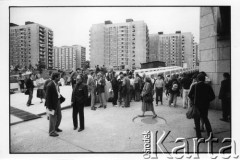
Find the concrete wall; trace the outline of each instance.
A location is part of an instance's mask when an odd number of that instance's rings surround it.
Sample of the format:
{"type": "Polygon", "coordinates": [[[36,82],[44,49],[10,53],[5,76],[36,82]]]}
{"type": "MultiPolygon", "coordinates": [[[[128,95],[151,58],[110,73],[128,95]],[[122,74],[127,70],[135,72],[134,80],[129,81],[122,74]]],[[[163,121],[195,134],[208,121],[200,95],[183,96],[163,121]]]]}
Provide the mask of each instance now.
{"type": "Polygon", "coordinates": [[[200,16],[200,37],[199,52],[200,50],[199,56],[200,60],[199,61],[199,70],[202,71],[206,72],[208,76],[211,80],[212,87],[216,96],[215,100],[211,103],[211,108],[220,109],[221,109],[221,104],[219,99],[218,98],[221,82],[223,79],[223,73],[226,72],[230,73],[231,58],[231,44],[230,40],[218,40],[217,33],[217,27],[218,17],[220,17],[219,7],[201,7],[200,16]]]}

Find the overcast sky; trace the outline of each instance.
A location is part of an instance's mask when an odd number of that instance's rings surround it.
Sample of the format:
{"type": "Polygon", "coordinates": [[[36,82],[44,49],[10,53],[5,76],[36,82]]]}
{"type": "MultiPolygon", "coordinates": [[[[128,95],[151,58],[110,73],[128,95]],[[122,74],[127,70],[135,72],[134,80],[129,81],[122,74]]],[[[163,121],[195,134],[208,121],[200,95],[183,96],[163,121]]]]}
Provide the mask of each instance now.
{"type": "Polygon", "coordinates": [[[77,44],[86,47],[87,55],[87,59],[89,59],[89,30],[92,24],[102,23],[106,20],[110,20],[114,23],[118,23],[125,22],[125,20],[131,18],[136,21],[143,20],[148,26],[150,35],[151,34],[161,31],[167,34],[168,33],[176,33],[174,32],[180,30],[183,32],[191,32],[194,36],[196,42],[199,42],[199,33],[200,11],[200,7],[27,7],[13,8],[13,6],[10,10],[10,22],[15,23],[19,25],[24,25],[26,21],[31,21],[35,22],[52,29],[54,33],[54,46],[73,45],[77,44]]]}

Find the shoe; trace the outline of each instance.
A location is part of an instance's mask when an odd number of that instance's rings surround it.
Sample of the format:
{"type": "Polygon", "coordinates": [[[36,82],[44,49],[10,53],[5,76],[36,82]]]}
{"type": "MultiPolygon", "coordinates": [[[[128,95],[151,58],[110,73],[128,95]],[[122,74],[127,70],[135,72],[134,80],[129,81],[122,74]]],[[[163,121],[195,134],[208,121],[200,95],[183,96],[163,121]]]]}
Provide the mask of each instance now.
{"type": "Polygon", "coordinates": [[[105,104],[103,108],[106,109],[107,108],[105,104]]]}
{"type": "Polygon", "coordinates": [[[152,118],[156,118],[157,117],[156,113],[152,118]]]}
{"type": "Polygon", "coordinates": [[[30,106],[35,104],[27,104],[27,106],[30,106]]]}
{"type": "Polygon", "coordinates": [[[58,132],[62,132],[62,130],[58,128],[55,130],[58,132]]]}
{"type": "Polygon", "coordinates": [[[54,132],[52,133],[48,136],[55,137],[60,136],[56,133],[54,132]]]}
{"type": "Polygon", "coordinates": [[[144,115],[138,115],[138,117],[144,117],[144,115]]]}
{"type": "Polygon", "coordinates": [[[101,105],[97,108],[100,108],[104,106],[101,105]]]}
{"type": "Polygon", "coordinates": [[[74,127],[73,130],[76,130],[77,128],[78,127],[74,127]]]}
{"type": "Polygon", "coordinates": [[[78,132],[80,132],[84,130],[84,129],[79,128],[78,132]]]}
{"type": "Polygon", "coordinates": [[[39,102],[42,103],[43,103],[43,101],[39,102]]]}
{"type": "Polygon", "coordinates": [[[96,110],[96,108],[94,107],[92,107],[91,110],[96,110]]]}

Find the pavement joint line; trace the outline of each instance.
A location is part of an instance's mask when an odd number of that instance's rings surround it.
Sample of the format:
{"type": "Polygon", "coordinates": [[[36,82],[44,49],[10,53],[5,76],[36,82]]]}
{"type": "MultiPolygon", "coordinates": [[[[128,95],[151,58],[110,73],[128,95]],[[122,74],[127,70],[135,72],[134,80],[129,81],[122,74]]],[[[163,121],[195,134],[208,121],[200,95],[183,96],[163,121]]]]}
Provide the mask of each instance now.
{"type": "MultiPolygon", "coordinates": [[[[67,142],[64,138],[58,137],[54,137],[57,138],[63,141],[76,147],[80,148],[89,152],[90,152],[94,153],[95,152],[88,149],[86,149],[82,147],[68,141],[67,142]]],[[[48,134],[50,134],[44,130],[40,128],[38,128],[34,125],[28,125],[30,126],[45,133],[48,134]]],[[[80,153],[81,153],[81,152],[80,151],[80,153]]]]}

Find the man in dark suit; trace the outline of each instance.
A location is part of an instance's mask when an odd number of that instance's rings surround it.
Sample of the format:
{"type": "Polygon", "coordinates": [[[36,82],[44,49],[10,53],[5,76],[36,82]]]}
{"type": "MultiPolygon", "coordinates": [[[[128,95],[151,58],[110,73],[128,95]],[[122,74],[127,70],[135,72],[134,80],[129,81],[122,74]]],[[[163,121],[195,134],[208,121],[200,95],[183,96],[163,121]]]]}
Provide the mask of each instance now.
{"type": "Polygon", "coordinates": [[[48,110],[50,111],[54,111],[54,113],[53,114],[49,114],[49,135],[55,137],[59,135],[55,132],[62,132],[62,130],[58,128],[61,122],[62,116],[61,112],[60,99],[60,92],[58,84],[58,82],[60,79],[60,74],[58,73],[53,73],[52,76],[52,81],[49,82],[47,86],[46,93],[46,100],[45,104],[48,110]]]}
{"type": "Polygon", "coordinates": [[[78,68],[77,67],[76,72],[72,72],[70,78],[71,76],[71,79],[72,89],[74,89],[76,82],[76,77],[81,73],[81,69],[79,68],[78,68]]]}
{"type": "Polygon", "coordinates": [[[130,81],[128,77],[127,73],[122,74],[124,75],[123,82],[122,87],[123,85],[123,94],[122,92],[123,96],[124,102],[124,107],[130,107],[130,81]]]}
{"type": "Polygon", "coordinates": [[[224,73],[223,75],[224,79],[221,83],[221,85],[219,95],[219,99],[221,99],[222,105],[222,118],[220,120],[228,122],[230,120],[231,106],[231,84],[230,75],[228,73],[224,73]]]}
{"type": "Polygon", "coordinates": [[[27,106],[34,105],[32,104],[33,92],[34,86],[33,82],[34,76],[33,74],[30,74],[28,80],[27,78],[25,85],[26,83],[26,87],[29,93],[29,97],[27,102],[27,106]]]}
{"type": "Polygon", "coordinates": [[[212,130],[211,125],[208,118],[208,111],[210,103],[215,97],[215,95],[211,86],[205,83],[205,75],[199,73],[197,77],[198,83],[194,84],[191,89],[188,96],[192,102],[195,102],[196,108],[199,110],[200,114],[200,116],[198,117],[194,117],[194,121],[196,129],[196,134],[197,138],[201,138],[200,123],[200,119],[201,117],[204,122],[205,126],[206,127],[208,136],[212,133],[212,130]],[[195,98],[195,101],[194,100],[195,98]]]}
{"type": "Polygon", "coordinates": [[[71,105],[73,108],[73,112],[72,116],[73,120],[74,130],[76,130],[78,126],[78,122],[77,115],[79,114],[80,127],[78,131],[79,132],[83,130],[84,130],[84,106],[88,96],[88,92],[87,85],[83,83],[83,77],[82,75],[78,75],[76,81],[77,79],[77,83],[74,88],[72,94],[71,105]]]}

